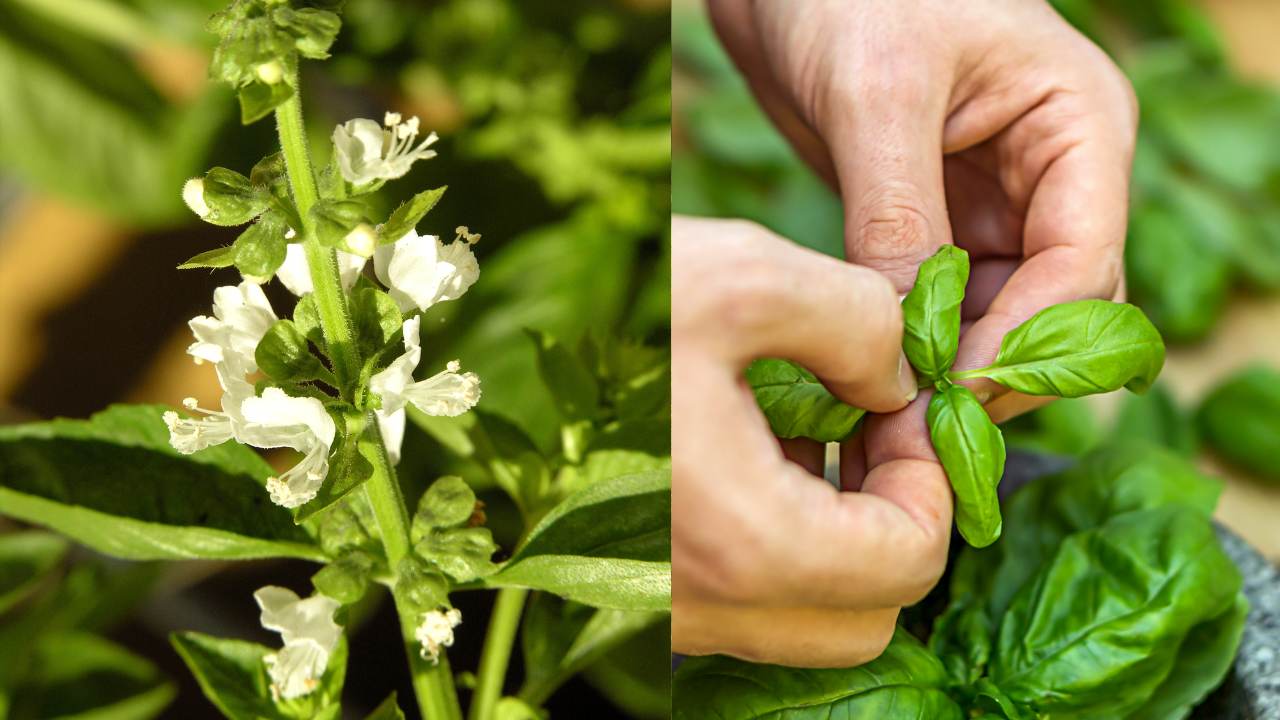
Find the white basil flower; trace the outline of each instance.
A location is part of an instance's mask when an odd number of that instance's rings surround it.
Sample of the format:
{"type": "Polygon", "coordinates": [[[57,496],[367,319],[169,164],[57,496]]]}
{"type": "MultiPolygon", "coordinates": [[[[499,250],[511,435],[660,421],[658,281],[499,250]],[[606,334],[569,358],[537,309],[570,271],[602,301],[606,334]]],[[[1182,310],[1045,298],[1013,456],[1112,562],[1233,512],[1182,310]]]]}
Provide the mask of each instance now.
{"type": "Polygon", "coordinates": [[[420,143],[414,144],[419,132],[419,120],[415,116],[404,122],[398,113],[386,113],[383,126],[371,119],[354,119],[336,127],[332,136],[339,170],[347,181],[357,186],[380,180],[396,179],[405,175],[416,160],[433,158],[437,152],[427,149],[439,138],[433,131],[420,143]]]}
{"type": "MultiPolygon", "coordinates": [[[[314,288],[304,249],[300,243],[289,243],[286,248],[286,257],[283,263],[276,271],[276,276],[290,292],[299,297],[308,293],[313,292],[314,288]]],[[[337,261],[340,278],[344,290],[350,290],[354,285],[365,265],[367,259],[359,255],[337,250],[337,261]]]]}
{"type": "Polygon", "coordinates": [[[278,319],[261,288],[252,282],[245,281],[236,286],[223,286],[216,289],[213,295],[213,317],[197,316],[188,323],[196,340],[187,350],[197,364],[206,361],[216,365],[221,380],[224,374],[241,378],[257,370],[255,350],[264,335],[278,319]]]}
{"type": "Polygon", "coordinates": [[[287,508],[301,506],[315,497],[328,472],[328,456],[336,434],[336,425],[320,401],[310,397],[291,397],[278,388],[270,387],[264,390],[262,396],[246,398],[239,406],[244,425],[235,436],[242,442],[261,448],[289,447],[303,454],[303,459],[281,475],[268,478],[266,487],[273,502],[287,508]]]}
{"type": "Polygon", "coordinates": [[[374,253],[375,273],[402,311],[407,312],[415,309],[424,311],[438,302],[453,300],[463,295],[478,280],[479,270],[478,263],[470,247],[476,234],[444,244],[435,236],[419,236],[412,230],[395,242],[379,246],[374,253]]]}
{"type": "Polygon", "coordinates": [[[185,398],[183,404],[189,411],[202,413],[204,417],[186,418],[173,411],[166,411],[162,416],[170,435],[170,445],[183,454],[191,454],[238,437],[245,421],[240,414],[240,407],[244,400],[253,396],[253,386],[241,378],[223,378],[219,372],[225,388],[221,401],[222,411],[207,410],[199,407],[195,398],[185,398]]]}
{"type": "Polygon", "coordinates": [[[289,589],[276,586],[266,586],[255,592],[254,597],[262,611],[260,621],[263,627],[281,634],[284,645],[280,651],[266,656],[264,660],[271,680],[273,697],[287,700],[303,696],[315,690],[342,635],[342,628],[333,621],[333,615],[339,606],[338,602],[318,593],[304,600],[289,589]]]}
{"type": "Polygon", "coordinates": [[[420,317],[416,316],[404,321],[403,330],[405,353],[393,360],[388,367],[371,378],[370,389],[381,397],[382,406],[378,414],[389,416],[401,411],[408,404],[412,404],[426,414],[436,416],[457,416],[476,406],[481,394],[479,377],[472,373],[460,373],[460,364],[456,360],[448,363],[445,370],[424,380],[415,381],[413,375],[421,357],[419,335],[420,317]]]}
{"type": "Polygon", "coordinates": [[[420,652],[421,656],[434,664],[438,662],[441,649],[452,646],[454,639],[453,629],[461,624],[462,618],[461,612],[456,607],[445,610],[435,610],[424,613],[421,623],[415,630],[415,636],[422,646],[420,652]]]}

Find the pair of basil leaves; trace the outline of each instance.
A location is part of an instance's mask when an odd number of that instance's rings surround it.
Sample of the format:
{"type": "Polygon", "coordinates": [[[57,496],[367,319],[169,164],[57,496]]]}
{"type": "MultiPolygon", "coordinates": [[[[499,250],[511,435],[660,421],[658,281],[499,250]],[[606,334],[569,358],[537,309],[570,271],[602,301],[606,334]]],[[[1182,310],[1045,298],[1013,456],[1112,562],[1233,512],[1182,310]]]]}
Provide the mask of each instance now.
{"type": "MultiPolygon", "coordinates": [[[[948,244],[921,265],[913,288],[902,302],[904,330],[903,350],[924,385],[934,388],[926,416],[934,448],[947,473],[955,495],[955,523],[967,543],[983,548],[999,538],[1002,524],[997,492],[1005,461],[1004,438],[972,391],[956,382],[984,377],[1012,390],[1031,395],[1073,398],[1125,388],[1140,393],[1148,389],[1162,368],[1165,350],[1160,334],[1137,306],[1098,300],[1085,300],[1050,306],[1006,334],[993,365],[981,369],[953,372],[959,343],[962,304],[969,275],[967,252],[948,244]]],[[[753,364],[746,375],[773,430],[781,437],[805,437],[826,442],[845,440],[864,413],[835,400],[811,373],[785,360],[763,360],[753,364]]]]}

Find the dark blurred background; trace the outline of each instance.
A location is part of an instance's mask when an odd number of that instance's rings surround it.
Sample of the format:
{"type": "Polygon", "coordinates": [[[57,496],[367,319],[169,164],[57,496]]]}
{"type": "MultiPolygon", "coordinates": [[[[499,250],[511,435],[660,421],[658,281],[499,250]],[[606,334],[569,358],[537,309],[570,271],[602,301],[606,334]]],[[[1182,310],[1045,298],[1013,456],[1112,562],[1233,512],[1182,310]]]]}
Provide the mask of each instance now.
{"type": "MultiPolygon", "coordinates": [[[[550,399],[537,381],[526,326],[572,340],[588,332],[666,346],[669,320],[670,10],[667,0],[566,0],[550,3],[513,0],[348,0],[332,60],[302,66],[304,109],[318,164],[326,162],[333,126],[352,117],[380,118],[387,109],[421,117],[423,128],[439,132],[438,155],[380,193],[387,210],[417,190],[448,184],[449,190],[418,231],[449,237],[458,224],[480,233],[481,280],[463,299],[434,308],[423,327],[424,367],[456,358],[484,379],[484,408],[515,420],[539,440],[551,443],[557,428],[550,399]]],[[[212,370],[189,362],[187,319],[208,312],[213,287],[240,281],[234,271],[176,271],[174,266],[196,253],[233,241],[236,231],[199,224],[179,199],[182,181],[218,164],[244,173],[276,143],[270,119],[242,128],[231,92],[205,80],[212,39],[202,26],[223,0],[0,0],[0,422],[89,414],[115,401],[178,403],[187,395],[215,405],[219,392],[212,370]]],[[[57,593],[77,627],[106,630],[111,639],[154,662],[180,689],[165,717],[217,717],[165,640],[169,631],[182,628],[275,643],[258,625],[252,590],[268,582],[304,589],[314,568],[303,563],[187,563],[162,567],[105,561],[78,549],[57,593]]],[[[666,715],[667,625],[633,640],[558,694],[549,707],[558,718],[662,717],[666,715]]],[[[356,610],[345,714],[360,718],[395,688],[412,704],[393,613],[373,604],[356,610]]],[[[455,600],[471,624],[452,653],[455,670],[475,669],[490,597],[472,592],[455,600]]],[[[423,436],[413,437],[402,468],[407,484],[419,487],[445,469],[444,455],[423,436]]],[[[503,516],[511,507],[499,493],[484,493],[501,542],[503,516]]],[[[289,307],[290,297],[273,282],[267,290],[278,310],[289,307]]]]}

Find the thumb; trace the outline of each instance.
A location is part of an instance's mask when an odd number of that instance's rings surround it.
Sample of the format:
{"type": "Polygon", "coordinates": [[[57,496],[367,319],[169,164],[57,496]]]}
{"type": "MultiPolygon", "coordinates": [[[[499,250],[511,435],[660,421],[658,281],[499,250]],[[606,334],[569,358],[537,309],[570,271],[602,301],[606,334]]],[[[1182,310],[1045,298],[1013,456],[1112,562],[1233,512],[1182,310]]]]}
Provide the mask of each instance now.
{"type": "Polygon", "coordinates": [[[845,101],[834,97],[821,128],[830,148],[845,209],[846,254],[849,261],[877,270],[888,277],[900,294],[911,289],[920,264],[944,244],[952,243],[945,203],[942,144],[947,94],[932,87],[928,78],[883,83],[861,83],[865,88],[846,95],[845,101]]]}

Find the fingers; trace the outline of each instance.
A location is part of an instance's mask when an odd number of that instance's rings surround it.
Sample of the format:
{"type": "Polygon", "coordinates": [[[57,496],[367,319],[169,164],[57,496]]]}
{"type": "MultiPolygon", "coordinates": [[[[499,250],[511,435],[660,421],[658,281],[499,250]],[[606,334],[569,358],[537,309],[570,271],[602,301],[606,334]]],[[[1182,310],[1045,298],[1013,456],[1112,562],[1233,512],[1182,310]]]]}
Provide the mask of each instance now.
{"type": "Polygon", "coordinates": [[[846,403],[882,413],[902,408],[916,393],[915,377],[901,350],[902,324],[898,296],[890,284],[877,272],[840,261],[790,243],[751,223],[686,219],[673,221],[673,289],[679,305],[673,332],[680,341],[695,344],[722,360],[730,372],[738,372],[757,357],[780,357],[794,360],[809,369],[846,403]]]}
{"type": "Polygon", "coordinates": [[[873,660],[883,652],[892,638],[898,612],[898,608],[858,611],[818,608],[755,608],[696,603],[676,603],[672,616],[672,650],[693,655],[723,653],[753,662],[764,662],[795,667],[853,667],[873,660]]]}
{"type": "Polygon", "coordinates": [[[911,290],[919,265],[942,245],[952,242],[946,210],[943,179],[942,133],[945,120],[946,93],[935,87],[927,67],[897,77],[877,79],[877,69],[867,69],[862,84],[832,89],[831,110],[822,120],[820,129],[828,144],[839,181],[846,217],[846,257],[851,261],[874,269],[888,277],[900,294],[911,290]]]}

